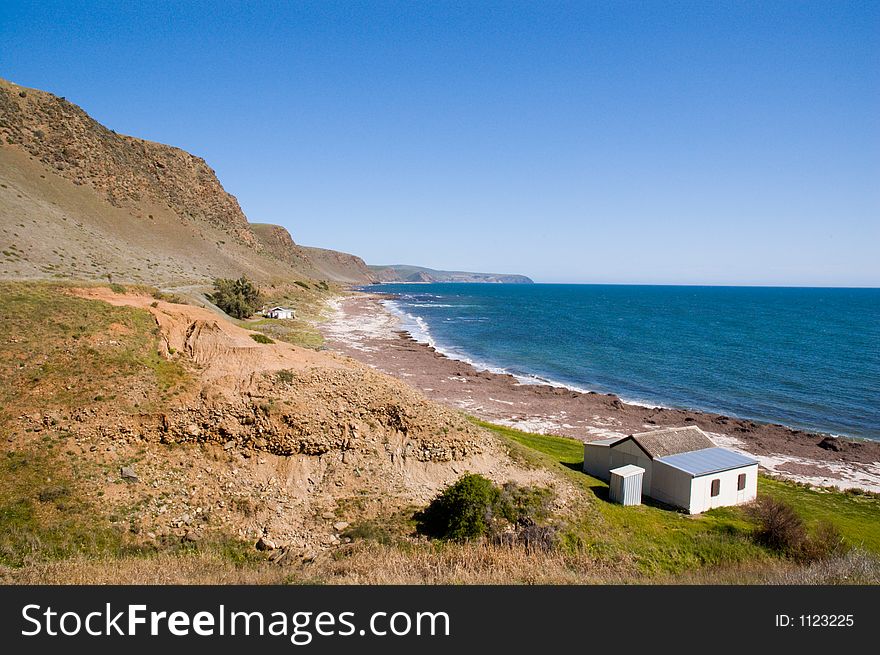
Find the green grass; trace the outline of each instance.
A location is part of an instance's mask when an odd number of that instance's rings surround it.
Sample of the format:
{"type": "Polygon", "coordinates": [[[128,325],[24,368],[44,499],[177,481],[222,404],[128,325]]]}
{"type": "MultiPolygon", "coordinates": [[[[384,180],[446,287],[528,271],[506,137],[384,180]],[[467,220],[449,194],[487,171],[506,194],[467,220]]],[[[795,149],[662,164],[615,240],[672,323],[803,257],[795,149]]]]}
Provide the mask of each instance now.
{"type": "Polygon", "coordinates": [[[322,335],[315,327],[313,323],[298,318],[284,320],[270,319],[242,322],[241,325],[247,329],[259,331],[276,340],[282,341],[306,348],[317,349],[323,345],[324,341],[322,335]]]}
{"type": "MultiPolygon", "coordinates": [[[[641,571],[647,574],[679,573],[695,567],[717,566],[760,561],[776,556],[751,542],[750,536],[752,525],[741,507],[718,508],[697,516],[689,516],[646,499],[642,506],[624,507],[607,501],[608,484],[582,473],[583,443],[575,439],[529,433],[473,419],[475,424],[489,430],[511,446],[511,455],[526,464],[555,468],[587,493],[588,504],[573,537],[601,556],[612,560],[633,557],[641,571]]],[[[834,523],[849,543],[880,553],[880,501],[876,497],[856,496],[840,492],[810,490],[792,483],[774,480],[760,476],[759,491],[786,501],[811,524],[824,520],[834,523]]]]}
{"type": "Polygon", "coordinates": [[[42,451],[7,451],[0,456],[0,564],[17,567],[33,561],[62,559],[79,555],[94,557],[118,553],[123,547],[123,533],[117,529],[77,492],[76,482],[58,454],[47,448],[42,451]],[[51,482],[47,482],[47,472],[51,472],[51,482]]]}
{"type": "Polygon", "coordinates": [[[824,488],[808,488],[793,483],[760,476],[758,491],[784,501],[792,505],[809,526],[824,521],[833,523],[840,531],[849,544],[880,554],[880,497],[873,495],[852,494],[824,488]]]}
{"type": "Polygon", "coordinates": [[[162,393],[186,383],[189,378],[185,369],[180,363],[163,359],[158,353],[159,333],[154,320],[148,311],[127,307],[115,307],[100,301],[88,300],[71,295],[66,285],[42,283],[0,283],[0,314],[4,333],[15,338],[0,340],[0,375],[4,381],[0,388],[0,428],[17,413],[31,413],[33,408],[66,410],[97,402],[113,402],[116,409],[127,408],[134,410],[133,403],[119,396],[119,392],[142,385],[148,392],[147,398],[141,400],[140,405],[162,402],[162,393]]]}
{"type": "Polygon", "coordinates": [[[253,340],[258,343],[263,344],[272,344],[276,342],[270,338],[262,333],[255,333],[250,335],[253,340]]]}

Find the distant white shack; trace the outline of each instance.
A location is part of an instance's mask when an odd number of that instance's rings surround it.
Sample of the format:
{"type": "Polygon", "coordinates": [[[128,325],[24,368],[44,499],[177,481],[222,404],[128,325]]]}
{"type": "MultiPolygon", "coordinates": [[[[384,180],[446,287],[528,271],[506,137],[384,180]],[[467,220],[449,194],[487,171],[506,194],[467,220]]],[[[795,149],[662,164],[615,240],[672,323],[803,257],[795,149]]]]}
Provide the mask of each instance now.
{"type": "Polygon", "coordinates": [[[585,443],[583,469],[588,475],[610,482],[612,470],[632,464],[645,470],[642,476],[642,494],[656,500],[685,510],[691,514],[698,514],[713,508],[741,504],[756,498],[758,462],[750,457],[715,445],[704,432],[695,426],[663,429],[621,437],[585,443]]]}
{"type": "Polygon", "coordinates": [[[293,309],[278,306],[270,309],[265,312],[265,316],[269,318],[278,319],[291,319],[295,317],[295,313],[293,309]]]}

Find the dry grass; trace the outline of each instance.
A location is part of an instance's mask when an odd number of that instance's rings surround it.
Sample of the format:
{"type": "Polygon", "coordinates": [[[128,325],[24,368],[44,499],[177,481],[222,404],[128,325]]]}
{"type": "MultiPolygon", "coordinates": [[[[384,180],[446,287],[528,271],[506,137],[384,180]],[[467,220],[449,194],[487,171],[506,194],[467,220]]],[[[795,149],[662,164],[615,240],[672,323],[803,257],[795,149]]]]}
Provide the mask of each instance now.
{"type": "Polygon", "coordinates": [[[116,557],[109,559],[76,558],[28,565],[22,568],[0,567],[0,584],[191,584],[195,585],[230,584],[389,584],[394,585],[481,584],[880,584],[880,559],[869,553],[857,550],[821,563],[805,566],[786,561],[766,563],[759,566],[745,564],[696,570],[683,575],[653,577],[640,574],[630,564],[609,565],[584,554],[567,555],[557,552],[527,552],[522,549],[486,544],[411,544],[407,547],[366,542],[325,554],[316,561],[302,565],[281,566],[265,561],[234,563],[222,555],[214,553],[162,553],[151,556],[116,557]]]}
{"type": "Polygon", "coordinates": [[[521,549],[483,544],[445,544],[439,547],[428,544],[406,548],[375,543],[361,543],[325,556],[307,564],[294,566],[281,566],[265,561],[235,565],[221,556],[208,553],[182,554],[160,554],[150,557],[126,557],[109,559],[73,559],[29,565],[19,569],[0,568],[0,583],[10,584],[374,584],[594,584],[633,581],[633,572],[622,568],[617,570],[585,555],[564,555],[559,553],[527,552],[521,549]]]}
{"type": "Polygon", "coordinates": [[[762,581],[767,584],[792,585],[880,585],[880,559],[877,555],[861,549],[855,549],[846,553],[804,566],[791,567],[775,575],[769,575],[762,581]]]}
{"type": "Polygon", "coordinates": [[[28,585],[45,584],[53,585],[70,584],[154,584],[158,585],[177,584],[210,585],[243,584],[284,584],[290,572],[281,567],[266,563],[247,565],[236,565],[220,555],[208,554],[170,554],[164,553],[151,557],[115,557],[108,559],[92,559],[76,558],[28,565],[19,569],[0,567],[0,583],[28,585]]]}
{"type": "Polygon", "coordinates": [[[615,566],[601,562],[587,554],[565,554],[561,552],[527,551],[523,549],[482,543],[455,543],[415,545],[411,548],[373,543],[363,543],[316,561],[306,567],[297,575],[298,581],[337,584],[576,584],[614,583],[633,578],[634,570],[626,565],[615,566]]]}

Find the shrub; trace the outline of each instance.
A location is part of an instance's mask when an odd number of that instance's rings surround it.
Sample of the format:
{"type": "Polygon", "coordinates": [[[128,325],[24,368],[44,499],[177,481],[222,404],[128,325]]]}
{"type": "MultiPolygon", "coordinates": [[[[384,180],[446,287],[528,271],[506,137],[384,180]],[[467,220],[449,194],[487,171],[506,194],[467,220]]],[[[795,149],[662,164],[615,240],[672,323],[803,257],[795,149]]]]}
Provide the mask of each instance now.
{"type": "Polygon", "coordinates": [[[544,488],[532,488],[519,485],[513,482],[507,482],[501,487],[497,511],[503,517],[514,524],[521,523],[525,518],[534,522],[546,518],[549,513],[550,504],[553,495],[550,489],[544,488]]]}
{"type": "Polygon", "coordinates": [[[51,502],[65,497],[70,495],[70,490],[65,486],[57,486],[49,487],[40,491],[38,495],[39,502],[51,502]]]}
{"type": "Polygon", "coordinates": [[[420,530],[432,537],[450,540],[466,540],[484,535],[490,526],[496,504],[500,497],[500,491],[491,481],[480,475],[474,474],[466,474],[439,494],[417,518],[420,530]]]}
{"type": "Polygon", "coordinates": [[[252,315],[262,303],[262,295],[254,283],[243,276],[235,280],[217,278],[214,282],[214,293],[209,295],[209,299],[222,310],[231,316],[240,319],[246,318],[252,315]]]}
{"type": "Polygon", "coordinates": [[[801,562],[813,562],[825,560],[845,554],[849,550],[838,528],[833,524],[827,521],[819,524],[803,543],[796,557],[801,562]]]}
{"type": "Polygon", "coordinates": [[[764,546],[781,552],[788,553],[798,549],[806,537],[806,532],[803,522],[791,506],[782,501],[766,496],[760,496],[750,508],[750,513],[757,524],[753,534],[755,541],[764,546]]]}
{"type": "Polygon", "coordinates": [[[361,540],[368,541],[374,541],[381,544],[390,545],[395,542],[395,535],[387,523],[373,520],[370,520],[357,523],[346,529],[340,536],[347,537],[353,541],[361,540]]]}
{"type": "Polygon", "coordinates": [[[512,546],[519,546],[529,550],[551,551],[560,543],[559,529],[555,526],[537,524],[533,519],[521,519],[517,524],[516,529],[500,532],[496,532],[490,535],[491,541],[498,544],[512,546]]]}
{"type": "Polygon", "coordinates": [[[529,548],[551,549],[558,543],[558,532],[555,527],[542,525],[538,522],[548,516],[552,493],[549,489],[524,487],[511,482],[506,483],[500,488],[484,477],[476,474],[467,474],[439,494],[426,509],[416,516],[420,531],[435,538],[460,541],[486,536],[491,542],[509,545],[520,545],[529,548]]]}
{"type": "Polygon", "coordinates": [[[152,292],[152,297],[159,301],[164,301],[169,303],[178,304],[188,304],[186,300],[182,297],[176,294],[171,293],[167,293],[157,289],[152,292]]]}
{"type": "Polygon", "coordinates": [[[250,335],[253,340],[259,343],[264,344],[271,344],[276,343],[272,339],[265,335],[260,333],[255,333],[250,335]]]}
{"type": "Polygon", "coordinates": [[[294,372],[290,370],[280,370],[275,375],[277,380],[282,383],[293,383],[296,378],[296,376],[294,372]]]}
{"type": "Polygon", "coordinates": [[[293,282],[304,289],[308,289],[310,288],[308,284],[303,281],[297,280],[293,282]]]}
{"type": "Polygon", "coordinates": [[[756,542],[800,562],[815,562],[844,554],[848,549],[840,532],[834,524],[826,522],[820,523],[811,533],[807,529],[802,519],[791,506],[784,502],[767,496],[760,496],[750,508],[750,513],[756,524],[753,535],[756,542]]]}

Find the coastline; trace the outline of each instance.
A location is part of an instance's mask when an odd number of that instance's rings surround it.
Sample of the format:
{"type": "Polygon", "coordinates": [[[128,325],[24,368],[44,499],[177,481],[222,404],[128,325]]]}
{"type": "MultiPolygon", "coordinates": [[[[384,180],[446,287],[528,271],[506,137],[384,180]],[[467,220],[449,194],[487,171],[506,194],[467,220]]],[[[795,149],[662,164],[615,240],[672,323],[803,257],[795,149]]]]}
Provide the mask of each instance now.
{"type": "Polygon", "coordinates": [[[766,424],[712,413],[624,402],[617,396],[522,380],[509,374],[485,370],[437,351],[433,346],[417,341],[403,329],[400,319],[382,305],[383,295],[360,292],[331,301],[331,317],[319,326],[329,347],[400,379],[433,400],[491,422],[531,432],[560,435],[588,441],[665,427],[695,425],[706,431],[716,444],[752,455],[769,474],[819,486],[833,486],[880,492],[880,443],[837,438],[775,424],[766,424]]]}

